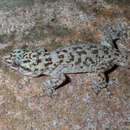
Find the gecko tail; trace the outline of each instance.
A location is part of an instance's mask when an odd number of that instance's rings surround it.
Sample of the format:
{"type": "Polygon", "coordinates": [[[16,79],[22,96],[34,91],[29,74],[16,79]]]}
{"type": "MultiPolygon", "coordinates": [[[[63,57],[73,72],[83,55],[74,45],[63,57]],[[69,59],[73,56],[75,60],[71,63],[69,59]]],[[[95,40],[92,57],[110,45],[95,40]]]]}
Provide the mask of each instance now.
{"type": "Polygon", "coordinates": [[[128,34],[127,29],[128,31],[127,27],[128,28],[126,20],[127,19],[119,18],[113,21],[114,22],[109,22],[107,23],[103,32],[102,36],[101,40],[102,38],[101,44],[106,46],[111,47],[117,48],[115,44],[117,40],[126,39],[128,38],[128,34]]]}

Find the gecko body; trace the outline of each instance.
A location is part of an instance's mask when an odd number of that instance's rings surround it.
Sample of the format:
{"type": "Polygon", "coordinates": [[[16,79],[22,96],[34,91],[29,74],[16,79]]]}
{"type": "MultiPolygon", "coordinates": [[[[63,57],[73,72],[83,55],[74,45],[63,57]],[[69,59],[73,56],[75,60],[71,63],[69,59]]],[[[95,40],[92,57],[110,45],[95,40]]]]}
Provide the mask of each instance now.
{"type": "Polygon", "coordinates": [[[66,46],[59,48],[51,52],[49,52],[44,49],[36,49],[32,50],[24,49],[17,49],[13,51],[10,55],[5,57],[4,59],[4,63],[8,66],[18,71],[24,75],[28,76],[37,77],[41,75],[45,75],[50,76],[52,80],[51,79],[48,83],[49,88],[56,88],[65,81],[65,74],[72,73],[72,74],[81,73],[85,73],[89,72],[90,73],[94,72],[98,78],[95,84],[96,88],[95,93],[99,93],[100,89],[107,87],[107,84],[104,73],[110,69],[115,65],[126,67],[128,66],[128,56],[126,52],[122,52],[117,49],[110,47],[102,45],[97,44],[85,43],[87,44],[83,43],[82,44],[78,44],[74,45],[66,46]]]}
{"type": "MultiPolygon", "coordinates": [[[[120,49],[115,48],[112,42],[110,35],[109,34],[109,38],[104,36],[101,44],[86,43],[82,43],[73,45],[64,46],[56,49],[56,50],[49,52],[45,49],[44,48],[30,49],[17,49],[12,52],[7,56],[3,58],[3,62],[8,66],[18,71],[24,75],[28,76],[37,77],[41,75],[46,75],[50,77],[50,79],[46,83],[48,87],[52,90],[54,90],[58,87],[66,80],[66,76],[65,75],[70,73],[74,74],[79,73],[94,73],[97,77],[97,79],[92,86],[92,88],[97,95],[101,90],[102,89],[107,87],[108,83],[106,82],[106,78],[104,73],[109,70],[114,66],[116,65],[128,68],[129,64],[130,57],[129,57],[127,52],[119,50],[120,49]],[[104,40],[107,39],[106,41],[104,40]]],[[[115,39],[116,35],[114,34],[115,39]]]]}

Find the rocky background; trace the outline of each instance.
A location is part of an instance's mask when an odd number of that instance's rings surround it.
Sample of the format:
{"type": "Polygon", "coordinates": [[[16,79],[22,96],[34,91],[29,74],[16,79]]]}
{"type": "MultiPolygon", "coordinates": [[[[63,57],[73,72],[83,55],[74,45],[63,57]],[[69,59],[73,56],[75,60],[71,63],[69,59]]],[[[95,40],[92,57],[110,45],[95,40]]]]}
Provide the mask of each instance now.
{"type": "MultiPolygon", "coordinates": [[[[60,95],[58,98],[49,98],[41,89],[42,82],[46,81],[48,77],[32,78],[24,76],[19,73],[8,68],[0,62],[0,130],[129,130],[130,128],[130,71],[123,68],[118,68],[108,75],[109,77],[120,84],[109,88],[113,94],[113,98],[109,98],[107,94],[103,91],[97,96],[95,96],[90,88],[93,78],[87,74],[74,74],[69,75],[71,78],[71,82],[63,87],[62,87],[57,90],[60,95]]],[[[130,0],[0,0],[0,59],[11,51],[16,48],[27,47],[29,48],[44,47],[50,51],[61,46],[74,43],[83,42],[90,42],[100,44],[102,33],[105,27],[109,22],[113,23],[118,19],[123,19],[128,30],[128,38],[124,41],[119,41],[118,47],[130,49],[130,9],[130,0]]]]}

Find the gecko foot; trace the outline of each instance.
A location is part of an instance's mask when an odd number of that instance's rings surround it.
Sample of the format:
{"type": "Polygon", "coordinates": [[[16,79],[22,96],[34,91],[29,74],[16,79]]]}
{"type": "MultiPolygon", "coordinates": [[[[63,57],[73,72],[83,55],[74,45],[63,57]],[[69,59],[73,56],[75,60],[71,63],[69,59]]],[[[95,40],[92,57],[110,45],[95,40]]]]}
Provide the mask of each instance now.
{"type": "Polygon", "coordinates": [[[120,85],[119,81],[110,80],[108,83],[108,86],[120,86],[120,85]]]}
{"type": "Polygon", "coordinates": [[[54,97],[58,98],[59,97],[59,93],[53,88],[52,88],[48,90],[50,90],[49,94],[48,92],[48,97],[53,98],[54,97]]]}
{"type": "Polygon", "coordinates": [[[107,88],[104,88],[104,90],[107,94],[109,98],[112,98],[113,94],[112,93],[109,89],[110,88],[105,87],[107,88]]]}
{"type": "Polygon", "coordinates": [[[93,85],[92,84],[91,88],[93,92],[97,95],[101,92],[101,88],[97,86],[93,85]]]}
{"type": "Polygon", "coordinates": [[[92,85],[91,87],[92,91],[96,94],[94,95],[99,95],[99,94],[103,89],[107,94],[110,99],[111,98],[113,94],[112,93],[107,86],[96,85],[92,85]]]}
{"type": "Polygon", "coordinates": [[[59,93],[53,88],[48,88],[50,89],[44,88],[42,88],[42,91],[45,92],[48,90],[47,95],[49,98],[53,98],[54,97],[58,98],[59,97],[59,93]]]}

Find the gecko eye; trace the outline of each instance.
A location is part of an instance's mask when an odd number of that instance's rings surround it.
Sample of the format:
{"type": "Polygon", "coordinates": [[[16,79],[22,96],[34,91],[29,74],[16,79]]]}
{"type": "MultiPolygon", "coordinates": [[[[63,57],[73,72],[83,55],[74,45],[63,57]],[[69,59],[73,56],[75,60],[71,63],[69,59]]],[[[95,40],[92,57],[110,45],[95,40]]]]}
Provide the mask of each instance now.
{"type": "Polygon", "coordinates": [[[17,67],[18,65],[19,67],[19,64],[16,60],[15,62],[14,60],[13,65],[17,67]]]}

